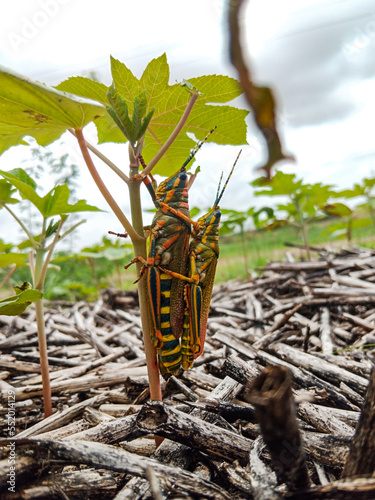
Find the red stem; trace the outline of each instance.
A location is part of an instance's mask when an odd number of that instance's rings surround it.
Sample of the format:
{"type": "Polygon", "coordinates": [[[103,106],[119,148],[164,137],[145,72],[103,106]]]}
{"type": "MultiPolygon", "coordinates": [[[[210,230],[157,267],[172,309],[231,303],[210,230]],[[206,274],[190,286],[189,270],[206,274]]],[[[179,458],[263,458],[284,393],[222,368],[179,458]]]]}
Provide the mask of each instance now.
{"type": "Polygon", "coordinates": [[[93,179],[105,199],[133,242],[142,240],[143,238],[138,234],[125,216],[121,209],[112,196],[98,173],[89,153],[86,142],[81,129],[75,129],[75,134],[78,141],[83,157],[93,179]]]}

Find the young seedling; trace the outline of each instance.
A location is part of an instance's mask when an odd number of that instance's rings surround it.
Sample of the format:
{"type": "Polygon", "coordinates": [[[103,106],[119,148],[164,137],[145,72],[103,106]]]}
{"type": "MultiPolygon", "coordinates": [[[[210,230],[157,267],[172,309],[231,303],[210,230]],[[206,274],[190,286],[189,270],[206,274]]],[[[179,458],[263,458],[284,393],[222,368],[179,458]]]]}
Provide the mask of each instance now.
{"type": "Polygon", "coordinates": [[[69,189],[67,184],[58,185],[42,197],[37,193],[37,183],[24,170],[19,168],[8,172],[0,171],[3,187],[5,182],[9,186],[13,186],[12,194],[17,193],[23,200],[27,200],[39,213],[41,231],[34,235],[16,214],[11,205],[20,200],[16,198],[2,196],[0,204],[15,220],[24,232],[28,242],[23,245],[29,247],[29,265],[32,278],[33,290],[27,283],[16,289],[16,296],[6,299],[0,303],[0,313],[9,315],[20,314],[31,302],[35,302],[42,379],[43,387],[44,409],[45,416],[52,415],[51,391],[50,387],[46,338],[44,321],[43,294],[46,275],[56,244],[64,238],[85,221],[83,219],[62,233],[62,228],[68,218],[68,214],[85,211],[98,211],[99,209],[81,200],[73,204],[69,203],[69,189]]]}
{"type": "Polygon", "coordinates": [[[279,171],[269,180],[262,178],[257,179],[251,183],[256,188],[255,195],[279,196],[283,196],[287,198],[287,202],[283,204],[278,204],[278,213],[282,215],[274,218],[266,228],[273,229],[285,225],[290,225],[296,228],[301,234],[305,247],[308,260],[311,260],[310,249],[308,239],[308,225],[322,216],[322,208],[333,194],[332,186],[324,185],[320,183],[310,184],[305,183],[301,180],[297,180],[296,174],[287,174],[279,171]]]}

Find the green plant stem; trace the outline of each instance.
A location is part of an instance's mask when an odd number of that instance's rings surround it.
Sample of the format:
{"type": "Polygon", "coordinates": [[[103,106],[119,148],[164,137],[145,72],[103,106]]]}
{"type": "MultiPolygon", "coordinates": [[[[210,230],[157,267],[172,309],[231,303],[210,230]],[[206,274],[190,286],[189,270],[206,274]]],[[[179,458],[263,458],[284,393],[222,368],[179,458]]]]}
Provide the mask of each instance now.
{"type": "Polygon", "coordinates": [[[163,145],[155,156],[144,170],[142,175],[148,175],[161,158],[163,157],[166,152],[180,133],[188,118],[192,110],[195,103],[199,96],[199,92],[193,92],[190,97],[190,99],[184,112],[182,116],[171,135],[163,145]]]}
{"type": "MultiPolygon", "coordinates": [[[[60,236],[59,241],[60,241],[64,238],[69,234],[75,230],[76,228],[82,224],[87,222],[87,219],[83,219],[77,223],[73,226],[71,227],[60,236]]],[[[48,249],[50,248],[49,246],[48,249]]]]}
{"type": "Polygon", "coordinates": [[[17,216],[6,204],[2,204],[3,207],[8,211],[21,227],[29,239],[34,248],[37,248],[39,245],[34,239],[31,234],[23,223],[17,216]]]}
{"type": "Polygon", "coordinates": [[[349,245],[351,244],[352,238],[352,223],[353,221],[352,216],[349,216],[347,226],[347,240],[349,245]]]}
{"type": "Polygon", "coordinates": [[[48,253],[42,264],[40,271],[36,270],[36,279],[37,277],[36,289],[37,289],[43,292],[45,279],[47,272],[48,266],[53,254],[54,248],[59,239],[59,237],[62,226],[66,219],[66,217],[62,217],[60,220],[59,225],[56,231],[53,241],[50,246],[41,253],[42,257],[45,251],[48,251],[48,253]]]}
{"type": "MultiPolygon", "coordinates": [[[[85,141],[86,145],[89,150],[93,153],[107,165],[125,182],[128,183],[130,179],[129,179],[127,175],[123,172],[112,162],[103,154],[86,140],[85,141]]],[[[76,138],[77,137],[76,132],[75,130],[69,128],[69,132],[73,134],[76,138]]]]}
{"type": "Polygon", "coordinates": [[[311,261],[311,254],[307,236],[307,232],[305,223],[302,223],[301,228],[300,228],[306,251],[308,260],[311,261]]]}
{"type": "MultiPolygon", "coordinates": [[[[150,389],[150,400],[162,401],[159,369],[157,363],[156,350],[151,341],[151,324],[148,305],[147,286],[145,278],[142,278],[138,283],[138,290],[144,345],[150,389]]],[[[140,182],[134,181],[128,185],[129,189],[132,218],[132,222],[135,230],[143,235],[143,224],[140,193],[140,182]]],[[[147,255],[146,241],[143,237],[143,241],[133,241],[134,251],[135,256],[141,256],[146,259],[147,255]]],[[[138,276],[142,267],[141,263],[137,262],[136,267],[138,276]]]]}
{"type": "Polygon", "coordinates": [[[35,264],[34,255],[34,251],[31,249],[28,254],[29,256],[29,265],[33,284],[36,283],[35,272],[35,264]]]}
{"type": "Polygon", "coordinates": [[[299,222],[299,227],[304,243],[307,255],[308,260],[311,261],[311,255],[308,241],[307,234],[306,224],[303,218],[303,216],[301,212],[300,204],[299,204],[298,200],[294,200],[292,199],[297,211],[299,222]]]}
{"type": "Polygon", "coordinates": [[[93,179],[105,199],[133,242],[143,240],[143,237],[138,234],[134,229],[112,196],[99,175],[89,153],[82,131],[79,129],[75,129],[75,134],[79,144],[83,157],[93,179]]]}

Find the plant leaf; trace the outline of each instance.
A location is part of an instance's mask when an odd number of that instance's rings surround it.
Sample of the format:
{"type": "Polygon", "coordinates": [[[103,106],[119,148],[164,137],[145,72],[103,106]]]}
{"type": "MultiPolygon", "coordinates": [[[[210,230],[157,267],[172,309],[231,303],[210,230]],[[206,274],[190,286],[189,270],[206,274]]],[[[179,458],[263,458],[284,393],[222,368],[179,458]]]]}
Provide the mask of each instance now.
{"type": "Polygon", "coordinates": [[[193,218],[200,213],[201,209],[197,207],[192,207],[190,210],[190,214],[191,218],[193,218]]]}
{"type": "Polygon", "coordinates": [[[132,143],[134,134],[134,126],[129,116],[128,106],[125,100],[121,98],[120,94],[115,89],[113,84],[109,89],[107,93],[107,97],[110,107],[107,107],[107,110],[111,117],[127,139],[132,143]]]}
{"type": "Polygon", "coordinates": [[[69,204],[68,200],[70,192],[66,183],[62,185],[59,185],[52,189],[46,196],[42,198],[42,203],[41,212],[46,217],[84,211],[102,211],[98,208],[87,204],[85,200],[80,200],[73,204],[69,204]]]}
{"type": "MultiPolygon", "coordinates": [[[[133,102],[136,95],[140,93],[142,89],[139,80],[132,74],[131,70],[127,68],[125,64],[110,56],[111,67],[111,71],[114,84],[117,90],[123,99],[129,102],[133,102]]],[[[130,109],[130,113],[134,110],[130,109]]]]}
{"type": "Polygon", "coordinates": [[[271,180],[266,179],[265,177],[261,177],[253,181],[251,185],[255,187],[264,187],[264,189],[256,191],[255,195],[259,196],[260,195],[274,196],[283,195],[290,195],[297,192],[302,185],[302,180],[296,180],[296,174],[286,174],[281,171],[277,171],[277,173],[273,176],[271,180]]]}
{"type": "Polygon", "coordinates": [[[0,154],[12,146],[20,144],[27,144],[22,140],[26,136],[33,136],[39,144],[44,146],[50,144],[61,136],[63,132],[69,128],[81,129],[88,123],[105,113],[105,108],[98,104],[88,102],[50,87],[17,74],[6,68],[0,66],[0,107],[1,111],[0,134],[0,154]]]}
{"type": "Polygon", "coordinates": [[[5,267],[10,265],[23,266],[27,264],[25,262],[29,255],[25,254],[8,252],[10,253],[0,254],[0,267],[5,267]]]}
{"type": "Polygon", "coordinates": [[[332,204],[325,204],[322,208],[325,214],[326,214],[333,217],[346,217],[352,214],[353,212],[350,207],[342,203],[334,203],[332,204]]]}
{"type": "MultiPolygon", "coordinates": [[[[174,130],[188,104],[190,87],[196,87],[200,95],[194,106],[184,129],[185,133],[180,134],[154,170],[155,174],[168,175],[185,161],[196,141],[186,134],[193,134],[197,140],[202,140],[214,126],[218,127],[214,134],[207,141],[223,145],[229,144],[234,145],[247,144],[246,139],[247,126],[245,121],[248,111],[223,104],[232,100],[242,93],[236,80],[227,76],[209,75],[191,79],[186,83],[169,85],[169,67],[165,53],[149,63],[140,79],[136,78],[124,64],[112,57],[111,62],[112,78],[117,91],[127,104],[129,116],[133,115],[135,98],[145,91],[147,102],[147,115],[144,120],[150,120],[146,131],[142,154],[147,164],[152,159],[174,130]],[[148,115],[154,107],[153,116],[148,115]]],[[[103,88],[96,84],[92,85],[77,77],[61,83],[58,88],[90,99],[103,99],[103,88]]],[[[107,112],[105,115],[95,120],[99,143],[110,142],[126,142],[126,139],[107,112]]],[[[144,133],[144,121],[139,135],[144,133]]]]}
{"type": "Polygon", "coordinates": [[[0,174],[16,188],[23,199],[30,201],[38,210],[41,205],[42,198],[37,194],[35,190],[35,186],[30,182],[30,178],[25,171],[19,168],[8,171],[0,171],[0,174]]]}
{"type": "Polygon", "coordinates": [[[20,314],[32,303],[42,299],[43,294],[37,290],[30,288],[25,289],[27,290],[21,291],[23,287],[17,287],[19,292],[15,295],[7,298],[0,301],[0,314],[4,315],[13,316],[20,314]]]}
{"type": "Polygon", "coordinates": [[[16,191],[12,185],[6,180],[4,179],[0,179],[0,207],[1,209],[3,205],[8,204],[14,204],[19,202],[19,200],[15,198],[12,198],[12,194],[16,191]]]}
{"type": "Polygon", "coordinates": [[[0,252],[4,252],[5,253],[11,250],[15,245],[11,243],[5,243],[1,238],[0,241],[0,252]]]}
{"type": "Polygon", "coordinates": [[[108,102],[107,99],[107,95],[108,87],[102,83],[94,81],[88,78],[80,76],[76,76],[74,77],[70,77],[66,80],[62,82],[54,88],[61,91],[70,93],[79,96],[97,101],[106,106],[108,102]]]}
{"type": "Polygon", "coordinates": [[[18,295],[25,291],[32,288],[31,283],[27,282],[23,282],[23,284],[19,286],[14,286],[14,289],[17,295],[18,295]]]}
{"type": "Polygon", "coordinates": [[[0,171],[0,175],[1,175],[17,188],[22,198],[31,202],[40,212],[45,217],[49,217],[55,215],[60,215],[74,212],[89,211],[102,211],[96,207],[89,205],[87,205],[85,200],[80,200],[73,205],[68,203],[70,192],[68,185],[66,184],[56,186],[43,197],[41,197],[36,193],[35,188],[31,186],[29,182],[25,182],[20,179],[25,179],[24,174],[28,175],[21,169],[16,169],[9,172],[0,171]]]}

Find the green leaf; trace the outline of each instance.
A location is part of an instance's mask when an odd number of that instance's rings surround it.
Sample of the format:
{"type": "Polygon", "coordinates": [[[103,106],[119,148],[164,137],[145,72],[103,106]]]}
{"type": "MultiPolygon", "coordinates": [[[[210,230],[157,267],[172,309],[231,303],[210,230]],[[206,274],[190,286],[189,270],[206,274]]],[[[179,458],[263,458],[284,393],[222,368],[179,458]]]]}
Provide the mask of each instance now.
{"type": "Polygon", "coordinates": [[[147,101],[145,91],[138,96],[135,97],[134,102],[133,116],[130,119],[127,102],[123,100],[112,84],[107,93],[107,97],[111,107],[107,107],[108,112],[116,124],[134,148],[137,142],[144,135],[152,117],[154,109],[149,112],[146,117],[147,101]]]}
{"type": "MultiPolygon", "coordinates": [[[[117,90],[123,99],[128,101],[133,102],[136,95],[140,93],[142,89],[139,80],[132,74],[131,70],[127,68],[125,64],[119,61],[111,56],[110,60],[111,64],[111,71],[114,84],[117,90]]],[[[132,108],[130,111],[132,112],[132,108]]]]}
{"type": "Polygon", "coordinates": [[[0,314],[3,315],[13,316],[21,314],[31,303],[42,299],[43,294],[37,290],[31,288],[27,288],[26,290],[22,291],[22,287],[14,287],[18,289],[18,293],[15,295],[7,298],[0,301],[0,314]]]}
{"type": "Polygon", "coordinates": [[[137,135],[137,140],[138,140],[144,136],[146,132],[151,120],[154,113],[155,109],[152,109],[143,119],[139,126],[139,129],[137,135]]]}
{"type": "Polygon", "coordinates": [[[297,192],[301,188],[302,184],[302,180],[296,181],[296,174],[286,174],[279,170],[272,178],[271,180],[267,180],[266,178],[262,177],[257,179],[250,184],[256,188],[260,187],[264,187],[265,189],[256,191],[255,195],[259,196],[260,195],[274,196],[283,195],[290,195],[297,192]]]}
{"type": "Polygon", "coordinates": [[[363,186],[369,191],[374,187],[375,183],[375,178],[364,178],[362,182],[363,182],[363,186]]]}
{"type": "MultiPolygon", "coordinates": [[[[33,244],[30,239],[27,239],[25,240],[16,246],[20,250],[24,250],[28,248],[32,248],[33,246],[33,244]]],[[[41,234],[34,236],[33,237],[34,242],[40,242],[41,236],[41,234]]]]}
{"type": "Polygon", "coordinates": [[[107,95],[108,87],[102,83],[94,81],[85,77],[77,76],[75,77],[70,77],[55,87],[56,89],[61,91],[70,93],[82,97],[91,99],[97,101],[106,106],[108,102],[107,99],[107,95]]]}
{"type": "Polygon", "coordinates": [[[1,238],[0,241],[0,252],[1,252],[5,253],[10,251],[15,245],[11,243],[5,243],[1,238]]]}
{"type": "Polygon", "coordinates": [[[191,218],[193,218],[200,213],[201,209],[200,209],[197,207],[192,207],[190,210],[190,214],[191,218]]]}
{"type": "Polygon", "coordinates": [[[248,214],[246,212],[242,212],[231,209],[221,209],[222,214],[227,216],[226,220],[225,218],[225,223],[229,225],[237,225],[241,227],[242,227],[244,223],[247,219],[248,218],[248,214]]]}
{"type": "Polygon", "coordinates": [[[132,119],[134,127],[134,137],[135,141],[139,140],[143,134],[141,134],[145,132],[152,117],[154,109],[149,112],[147,116],[147,124],[145,128],[143,121],[146,116],[147,104],[147,100],[145,91],[135,98],[134,103],[134,108],[133,115],[132,119]]]}
{"type": "Polygon", "coordinates": [[[116,124],[113,118],[108,114],[96,120],[95,124],[97,128],[98,134],[98,140],[99,144],[102,143],[109,142],[118,143],[122,143],[126,142],[126,138],[121,130],[116,124]]]}
{"type": "Polygon", "coordinates": [[[139,83],[140,89],[145,90],[147,95],[147,99],[149,103],[149,109],[154,107],[162,100],[164,100],[164,93],[168,88],[169,78],[170,74],[166,54],[164,53],[159,57],[151,61],[147,66],[143,74],[142,75],[139,83]]]}
{"type": "Polygon", "coordinates": [[[29,179],[30,179],[26,172],[19,168],[17,169],[13,169],[8,172],[4,171],[0,171],[0,175],[1,175],[14,186],[16,187],[18,191],[22,198],[27,200],[31,202],[38,210],[41,203],[42,198],[36,193],[35,188],[30,182],[29,179]]]}
{"type": "Polygon", "coordinates": [[[86,200],[80,200],[73,205],[68,203],[70,192],[67,184],[59,185],[55,187],[43,197],[41,197],[36,193],[35,188],[30,185],[30,182],[25,182],[21,179],[27,180],[24,175],[24,174],[28,175],[21,169],[16,169],[9,172],[0,171],[0,175],[1,175],[17,188],[22,198],[31,202],[40,212],[44,217],[48,217],[52,216],[84,211],[101,211],[96,207],[86,204],[86,200]]]}
{"type": "Polygon", "coordinates": [[[204,102],[205,103],[227,103],[239,96],[242,92],[237,81],[227,76],[217,75],[205,75],[195,78],[188,79],[188,82],[201,93],[201,97],[199,99],[200,103],[204,102]]]}
{"type": "Polygon", "coordinates": [[[274,221],[266,225],[261,226],[267,231],[271,231],[288,225],[290,223],[286,220],[282,220],[276,219],[274,221]]]}
{"type": "Polygon", "coordinates": [[[341,229],[337,229],[333,231],[332,228],[329,228],[329,232],[332,238],[334,239],[338,239],[347,237],[348,233],[348,231],[347,227],[342,227],[341,229]]]}
{"type": "Polygon", "coordinates": [[[39,144],[44,146],[50,144],[61,136],[63,132],[70,128],[82,129],[86,124],[105,113],[105,108],[98,104],[94,104],[83,100],[17,74],[3,67],[0,67],[0,111],[1,115],[0,130],[0,154],[12,146],[26,143],[22,140],[26,136],[33,136],[39,144]]]}
{"type": "Polygon", "coordinates": [[[294,203],[289,202],[289,203],[282,204],[278,204],[277,207],[278,211],[284,211],[286,212],[288,217],[298,218],[298,212],[297,208],[294,203]]]}
{"type": "Polygon", "coordinates": [[[108,101],[111,107],[107,107],[107,110],[111,117],[127,139],[131,142],[133,141],[134,131],[134,126],[129,116],[128,106],[125,100],[123,100],[113,85],[109,89],[107,93],[108,101]]]}
{"type": "Polygon", "coordinates": [[[29,186],[34,190],[38,189],[37,188],[37,184],[30,176],[26,171],[20,168],[16,168],[9,171],[7,172],[10,173],[20,181],[25,184],[29,186]]]}
{"type": "Polygon", "coordinates": [[[0,209],[3,205],[8,204],[14,204],[19,202],[19,200],[15,198],[12,198],[12,194],[16,191],[12,185],[7,181],[4,179],[0,179],[0,209]]]}
{"type": "Polygon", "coordinates": [[[60,221],[55,222],[53,218],[49,223],[49,224],[46,230],[46,238],[48,238],[54,234],[55,234],[59,226],[60,221]]]}
{"type": "Polygon", "coordinates": [[[31,283],[27,282],[23,282],[23,284],[19,286],[14,286],[14,289],[17,295],[18,295],[25,291],[29,289],[31,289],[31,283]]]}
{"type": "Polygon", "coordinates": [[[268,224],[271,220],[275,218],[274,209],[270,207],[262,207],[262,208],[256,211],[252,209],[249,209],[248,212],[252,210],[254,211],[248,214],[252,216],[255,227],[258,229],[268,224]],[[262,217],[262,214],[265,214],[265,217],[262,217]]]}
{"type": "Polygon", "coordinates": [[[353,212],[350,207],[342,203],[334,203],[332,204],[325,204],[322,208],[325,214],[326,214],[333,217],[340,217],[338,218],[350,216],[353,212]]]}
{"type": "Polygon", "coordinates": [[[41,213],[46,217],[84,211],[102,211],[98,208],[87,204],[85,200],[79,200],[73,205],[68,203],[68,200],[70,192],[66,183],[55,187],[44,197],[42,199],[41,213]]]}
{"type": "MultiPolygon", "coordinates": [[[[188,83],[169,85],[169,67],[165,53],[149,63],[140,79],[137,79],[123,63],[111,57],[111,68],[114,85],[121,98],[127,103],[129,117],[133,115],[135,98],[145,91],[147,103],[147,113],[139,133],[141,136],[146,131],[142,154],[148,164],[172,133],[185,110],[190,98],[191,87],[195,87],[199,91],[200,95],[194,106],[184,129],[185,133],[181,133],[155,168],[154,173],[162,175],[168,175],[185,161],[196,141],[186,134],[193,134],[197,140],[202,140],[214,126],[219,127],[207,141],[223,145],[236,145],[247,144],[246,139],[247,128],[245,119],[249,111],[222,104],[228,102],[239,96],[242,92],[236,80],[227,76],[210,75],[189,79],[188,83]],[[155,108],[153,115],[148,114],[155,108]],[[148,119],[150,124],[145,123],[148,119]]],[[[95,121],[99,143],[110,142],[126,142],[126,138],[115,124],[108,112],[95,121]]],[[[80,80],[70,78],[57,87],[84,97],[103,101],[103,87],[80,80]]]]}
{"type": "Polygon", "coordinates": [[[14,253],[8,252],[10,253],[0,254],[0,267],[6,267],[10,265],[23,266],[27,264],[25,262],[29,255],[25,254],[19,253],[14,253]]]}
{"type": "Polygon", "coordinates": [[[343,198],[352,198],[360,196],[365,195],[365,188],[359,185],[360,184],[355,184],[353,188],[351,189],[338,190],[333,196],[333,197],[338,198],[336,197],[343,198]]]}

